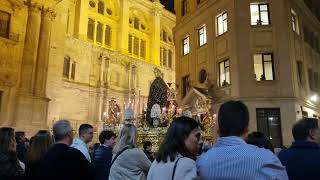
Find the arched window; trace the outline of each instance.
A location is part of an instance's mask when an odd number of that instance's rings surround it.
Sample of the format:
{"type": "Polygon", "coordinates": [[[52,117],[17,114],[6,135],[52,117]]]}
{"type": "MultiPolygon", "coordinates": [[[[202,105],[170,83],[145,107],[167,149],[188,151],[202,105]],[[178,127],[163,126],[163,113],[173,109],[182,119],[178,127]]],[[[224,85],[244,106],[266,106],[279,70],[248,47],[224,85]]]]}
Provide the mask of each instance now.
{"type": "Polygon", "coordinates": [[[96,41],[100,43],[102,43],[102,39],[103,25],[99,22],[98,21],[97,28],[96,41]]]}
{"type": "Polygon", "coordinates": [[[107,46],[111,46],[111,40],[112,34],[111,27],[108,25],[106,25],[105,34],[105,45],[107,46]]]}
{"type": "Polygon", "coordinates": [[[95,24],[94,20],[93,20],[89,18],[88,23],[87,38],[91,40],[95,39],[94,38],[94,22],[95,24]]]}
{"type": "Polygon", "coordinates": [[[98,13],[103,15],[104,13],[104,7],[105,5],[103,4],[105,3],[100,0],[98,3],[98,13]]]}
{"type": "Polygon", "coordinates": [[[139,26],[140,24],[139,19],[135,17],[134,20],[134,28],[139,30],[139,26]]]}

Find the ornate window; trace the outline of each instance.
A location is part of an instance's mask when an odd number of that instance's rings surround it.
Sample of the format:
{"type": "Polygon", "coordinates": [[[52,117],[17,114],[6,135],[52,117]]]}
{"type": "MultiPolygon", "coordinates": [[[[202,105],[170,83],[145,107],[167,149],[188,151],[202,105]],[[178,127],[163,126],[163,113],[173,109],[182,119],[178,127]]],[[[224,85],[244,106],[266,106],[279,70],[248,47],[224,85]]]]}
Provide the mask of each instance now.
{"type": "Polygon", "coordinates": [[[111,46],[111,42],[112,32],[111,27],[108,25],[106,25],[105,34],[105,45],[110,47],[111,46]]]}
{"type": "Polygon", "coordinates": [[[141,40],[140,49],[140,56],[143,58],[147,57],[146,56],[146,41],[145,40],[141,40]]]}
{"type": "Polygon", "coordinates": [[[129,35],[128,40],[128,51],[131,55],[132,53],[132,46],[133,48],[132,41],[133,37],[130,33],[129,35]]]}
{"type": "Polygon", "coordinates": [[[98,3],[98,13],[103,15],[104,13],[104,2],[103,2],[100,0],[98,3]]]}
{"type": "Polygon", "coordinates": [[[133,51],[134,55],[139,55],[139,39],[136,37],[134,37],[134,48],[133,46],[134,50],[133,51]]]}
{"type": "Polygon", "coordinates": [[[89,18],[88,23],[87,38],[91,40],[95,39],[94,38],[94,31],[95,21],[89,18]]]}
{"type": "Polygon", "coordinates": [[[167,33],[164,29],[163,32],[162,40],[166,42],[167,42],[167,37],[168,39],[167,33]]]}
{"type": "Polygon", "coordinates": [[[163,66],[167,66],[168,56],[168,51],[169,50],[165,49],[163,51],[163,66]]]}
{"type": "Polygon", "coordinates": [[[140,24],[139,19],[135,17],[134,20],[134,28],[139,30],[139,26],[140,24]]]}
{"type": "Polygon", "coordinates": [[[98,21],[97,28],[96,40],[98,43],[102,43],[102,38],[103,34],[102,36],[103,29],[103,25],[99,22],[98,21]]]}
{"type": "Polygon", "coordinates": [[[0,12],[0,36],[3,37],[8,38],[9,36],[9,29],[10,19],[11,15],[8,13],[1,11],[0,12]]]}

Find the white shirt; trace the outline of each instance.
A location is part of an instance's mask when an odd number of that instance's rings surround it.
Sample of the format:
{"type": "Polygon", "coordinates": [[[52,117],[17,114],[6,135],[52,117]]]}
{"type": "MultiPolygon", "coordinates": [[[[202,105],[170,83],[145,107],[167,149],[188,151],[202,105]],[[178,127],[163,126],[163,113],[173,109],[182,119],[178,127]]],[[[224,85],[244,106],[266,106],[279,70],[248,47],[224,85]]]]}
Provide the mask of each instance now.
{"type": "Polygon", "coordinates": [[[91,164],[91,158],[90,156],[88,147],[86,143],[82,140],[78,138],[75,138],[72,145],[70,146],[72,147],[79,150],[86,158],[91,164]]]}

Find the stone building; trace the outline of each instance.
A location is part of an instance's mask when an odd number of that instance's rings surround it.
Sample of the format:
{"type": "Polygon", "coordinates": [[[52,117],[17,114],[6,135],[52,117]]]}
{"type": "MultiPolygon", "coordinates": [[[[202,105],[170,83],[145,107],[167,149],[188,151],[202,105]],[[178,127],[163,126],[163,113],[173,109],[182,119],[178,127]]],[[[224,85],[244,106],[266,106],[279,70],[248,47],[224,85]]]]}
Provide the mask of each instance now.
{"type": "Polygon", "coordinates": [[[143,111],[146,105],[149,88],[156,74],[163,76],[164,80],[169,83],[175,83],[174,45],[172,29],[175,25],[175,15],[165,9],[159,1],[142,0],[0,0],[0,7],[0,126],[12,126],[31,133],[41,128],[49,129],[53,122],[60,119],[69,119],[76,130],[81,123],[89,123],[95,126],[97,131],[101,130],[103,120],[116,120],[122,119],[125,106],[131,104],[137,116],[143,111]]]}
{"type": "MultiPolygon", "coordinates": [[[[180,101],[184,98],[188,91],[192,87],[206,88],[206,81],[213,81],[219,89],[224,92],[223,100],[235,99],[240,100],[247,104],[250,112],[250,131],[256,130],[264,132],[276,146],[288,145],[292,142],[291,128],[294,122],[301,117],[319,117],[320,113],[319,95],[320,87],[320,20],[320,9],[319,2],[310,0],[263,0],[175,0],[175,9],[177,21],[177,25],[174,29],[176,52],[176,81],[179,86],[180,101]]],[[[216,112],[221,102],[215,102],[216,112]]]]}

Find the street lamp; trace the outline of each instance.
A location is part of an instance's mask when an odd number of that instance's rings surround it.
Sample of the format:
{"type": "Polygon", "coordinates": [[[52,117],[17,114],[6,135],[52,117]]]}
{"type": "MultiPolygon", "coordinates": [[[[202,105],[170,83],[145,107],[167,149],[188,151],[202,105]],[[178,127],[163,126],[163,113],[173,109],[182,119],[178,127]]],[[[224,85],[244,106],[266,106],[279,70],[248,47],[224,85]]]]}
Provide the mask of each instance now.
{"type": "Polygon", "coordinates": [[[311,101],[316,102],[318,101],[318,95],[315,94],[311,96],[310,99],[311,101]]]}

